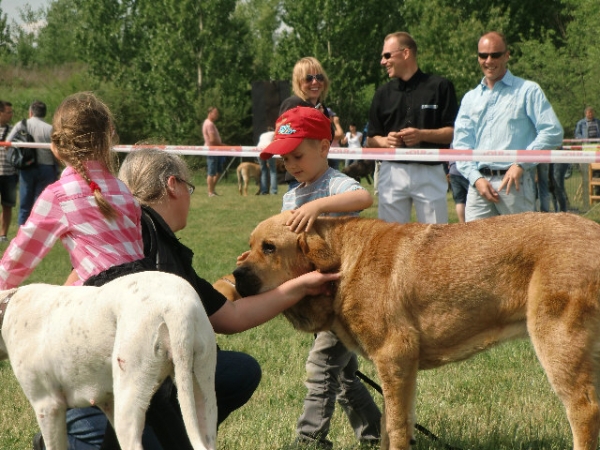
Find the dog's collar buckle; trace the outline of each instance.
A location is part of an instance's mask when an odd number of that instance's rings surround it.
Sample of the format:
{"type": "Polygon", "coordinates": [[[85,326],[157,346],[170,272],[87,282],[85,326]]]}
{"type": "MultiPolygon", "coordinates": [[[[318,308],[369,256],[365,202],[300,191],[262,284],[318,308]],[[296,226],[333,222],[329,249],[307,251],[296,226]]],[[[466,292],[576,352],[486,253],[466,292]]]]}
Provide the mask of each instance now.
{"type": "Polygon", "coordinates": [[[14,291],[7,295],[0,303],[0,332],[2,329],[2,327],[6,309],[8,305],[8,303],[16,290],[14,290],[14,291]]]}
{"type": "Polygon", "coordinates": [[[235,288],[235,286],[236,286],[234,282],[227,278],[223,277],[222,276],[221,280],[226,282],[235,288]]]}

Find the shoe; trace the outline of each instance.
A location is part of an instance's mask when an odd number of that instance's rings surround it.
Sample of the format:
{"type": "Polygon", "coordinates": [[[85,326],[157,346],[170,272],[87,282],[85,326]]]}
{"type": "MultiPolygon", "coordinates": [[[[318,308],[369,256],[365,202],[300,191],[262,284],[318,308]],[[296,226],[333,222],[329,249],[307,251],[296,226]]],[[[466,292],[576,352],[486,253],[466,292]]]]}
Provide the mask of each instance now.
{"type": "Polygon", "coordinates": [[[323,440],[319,441],[303,436],[298,436],[294,442],[285,448],[285,450],[330,450],[333,448],[333,444],[327,440],[323,440]]]}
{"type": "Polygon", "coordinates": [[[45,446],[42,434],[38,432],[33,438],[33,450],[45,450],[45,446]]]}
{"type": "Polygon", "coordinates": [[[572,173],[572,166],[570,163],[564,175],[564,179],[569,179],[571,177],[572,173]]]}
{"type": "Polygon", "coordinates": [[[7,237],[5,235],[1,235],[3,236],[0,236],[0,242],[7,242],[9,241],[7,237]]]}
{"type": "Polygon", "coordinates": [[[208,196],[211,197],[219,196],[221,195],[215,192],[211,193],[209,193],[208,196]]]}
{"type": "Polygon", "coordinates": [[[379,449],[380,447],[380,439],[372,439],[368,440],[364,439],[366,440],[360,440],[359,443],[359,449],[379,449]]]}

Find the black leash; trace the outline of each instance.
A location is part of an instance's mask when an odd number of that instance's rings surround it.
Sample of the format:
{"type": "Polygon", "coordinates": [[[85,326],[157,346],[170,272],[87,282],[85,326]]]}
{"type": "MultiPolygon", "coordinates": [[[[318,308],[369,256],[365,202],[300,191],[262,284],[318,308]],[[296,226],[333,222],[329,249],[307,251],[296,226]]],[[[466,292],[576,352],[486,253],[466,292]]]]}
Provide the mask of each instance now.
{"type": "MultiPolygon", "coordinates": [[[[439,437],[429,430],[421,425],[415,422],[415,428],[420,432],[429,438],[433,441],[438,442],[443,445],[443,448],[447,450],[462,450],[457,447],[453,447],[447,444],[442,442],[439,437]]],[[[363,373],[357,369],[356,376],[364,382],[370,386],[380,394],[384,395],[381,388],[378,384],[363,373]]]]}

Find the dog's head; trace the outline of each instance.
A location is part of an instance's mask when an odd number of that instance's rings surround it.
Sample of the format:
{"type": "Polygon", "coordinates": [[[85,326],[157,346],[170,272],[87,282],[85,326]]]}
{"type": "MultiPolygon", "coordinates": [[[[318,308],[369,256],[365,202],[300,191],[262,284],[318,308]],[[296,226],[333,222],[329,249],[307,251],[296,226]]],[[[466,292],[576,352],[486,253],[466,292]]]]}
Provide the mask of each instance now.
{"type": "MultiPolygon", "coordinates": [[[[293,278],[317,269],[323,272],[329,272],[339,270],[341,260],[329,243],[328,233],[331,223],[326,219],[318,219],[309,233],[297,233],[290,231],[286,223],[291,213],[284,212],[260,223],[250,235],[250,250],[247,256],[234,272],[238,292],[243,296],[252,295],[270,290],[293,278]]],[[[307,297],[284,313],[295,327],[307,331],[318,331],[330,325],[333,319],[332,297],[318,296],[320,297],[307,297]]]]}

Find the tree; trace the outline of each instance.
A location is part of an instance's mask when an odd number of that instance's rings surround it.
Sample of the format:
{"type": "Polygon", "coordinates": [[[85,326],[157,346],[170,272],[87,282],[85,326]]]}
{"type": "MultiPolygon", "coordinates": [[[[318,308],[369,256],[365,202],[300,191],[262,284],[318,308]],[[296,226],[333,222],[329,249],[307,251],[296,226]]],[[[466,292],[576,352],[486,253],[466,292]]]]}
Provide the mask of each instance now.
{"type": "MultiPolygon", "coordinates": [[[[205,107],[212,103],[219,106],[225,118],[230,114],[239,121],[249,115],[248,78],[248,69],[252,63],[252,53],[245,43],[248,30],[244,23],[233,16],[236,0],[220,0],[209,2],[194,0],[166,0],[159,3],[149,0],[73,0],[79,12],[78,40],[83,44],[81,53],[92,74],[104,82],[114,86],[108,93],[116,94],[117,110],[123,113],[122,140],[128,142],[155,137],[168,138],[169,143],[198,144],[200,139],[200,125],[205,107]],[[136,120],[136,130],[126,126],[132,115],[144,117],[143,121],[136,120]],[[248,100],[242,102],[239,93],[243,91],[248,100]]],[[[234,128],[233,121],[230,127],[224,126],[223,135],[224,141],[234,128]]],[[[237,136],[243,135],[244,131],[239,126],[235,128],[237,136]]]]}
{"type": "Polygon", "coordinates": [[[0,1],[0,61],[6,61],[11,54],[13,45],[11,37],[10,28],[8,24],[8,19],[6,14],[2,12],[1,4],[1,0],[0,1]]]}
{"type": "Polygon", "coordinates": [[[43,65],[52,65],[57,66],[62,64],[75,62],[79,61],[79,53],[80,49],[76,35],[78,16],[76,6],[74,0],[53,0],[45,15],[45,19],[46,25],[39,29],[36,41],[37,51],[36,62],[43,65]]]}

